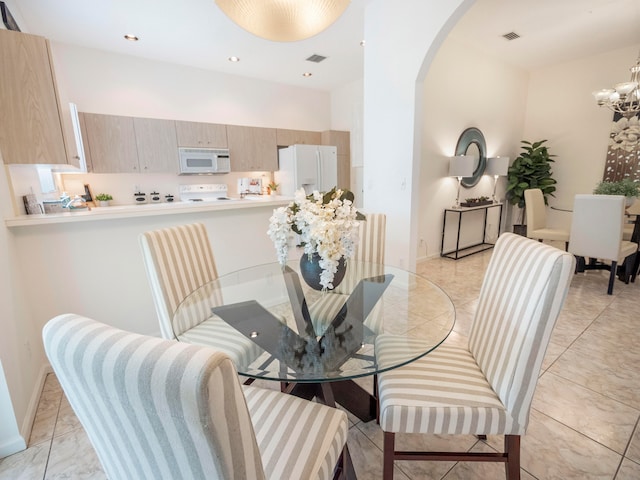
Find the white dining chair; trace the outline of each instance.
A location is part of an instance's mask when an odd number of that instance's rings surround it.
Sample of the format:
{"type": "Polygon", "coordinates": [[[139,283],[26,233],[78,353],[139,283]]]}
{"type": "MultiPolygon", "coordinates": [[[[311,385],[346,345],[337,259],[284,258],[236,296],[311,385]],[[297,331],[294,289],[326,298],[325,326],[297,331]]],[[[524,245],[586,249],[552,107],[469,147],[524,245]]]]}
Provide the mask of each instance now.
{"type": "MultiPolygon", "coordinates": [[[[359,229],[358,243],[353,258],[347,261],[347,269],[343,281],[333,290],[326,292],[317,300],[308,307],[316,335],[322,335],[328,326],[342,307],[357,284],[362,279],[383,274],[386,231],[386,215],[379,213],[366,214],[366,220],[360,222],[359,229]]],[[[377,329],[376,323],[380,318],[377,306],[371,313],[366,323],[373,331],[377,329]]]]}
{"type": "Polygon", "coordinates": [[[91,442],[107,477],[114,480],[137,479],[202,479],[285,480],[341,478],[351,467],[347,450],[348,420],[344,411],[272,390],[240,385],[234,363],[224,353],[209,348],[126,332],[75,314],[64,314],[51,319],[42,330],[45,352],[68,400],[91,442]]]}
{"type": "Polygon", "coordinates": [[[610,296],[613,292],[616,273],[620,267],[620,278],[629,284],[638,248],[638,244],[623,239],[623,229],[625,202],[625,197],[617,195],[603,195],[581,194],[575,196],[569,247],[569,251],[578,258],[577,272],[588,270],[606,270],[610,271],[607,292],[610,296]]]}
{"type": "MultiPolygon", "coordinates": [[[[532,398],[551,333],[564,301],[574,272],[575,261],[572,255],[557,248],[510,233],[503,233],[497,241],[484,278],[467,346],[460,347],[444,343],[425,356],[405,366],[379,374],[379,422],[384,434],[384,480],[393,479],[394,460],[477,461],[505,462],[507,480],[520,479],[520,438],[527,429],[532,398]],[[395,445],[396,434],[453,435],[503,435],[505,450],[500,453],[468,452],[436,452],[396,451],[395,445]]],[[[382,364],[396,354],[397,337],[384,333],[378,336],[375,346],[377,360],[382,364]]]]}
{"type": "Polygon", "coordinates": [[[189,294],[218,277],[214,258],[206,228],[203,223],[195,223],[155,230],[142,233],[139,238],[152,295],[155,305],[162,337],[166,339],[174,339],[212,347],[224,352],[232,358],[237,365],[247,365],[260,355],[261,349],[253,342],[247,338],[238,336],[235,329],[219,318],[211,314],[211,308],[222,304],[222,299],[217,297],[216,289],[212,289],[212,296],[202,296],[201,301],[191,306],[190,315],[181,315],[179,319],[175,319],[174,315],[179,305],[189,294]]]}
{"type": "Polygon", "coordinates": [[[547,210],[543,194],[540,189],[527,189],[524,193],[526,214],[527,232],[527,237],[541,241],[545,240],[556,241],[561,241],[565,243],[565,249],[567,251],[570,233],[569,229],[551,228],[547,226],[547,210]]]}

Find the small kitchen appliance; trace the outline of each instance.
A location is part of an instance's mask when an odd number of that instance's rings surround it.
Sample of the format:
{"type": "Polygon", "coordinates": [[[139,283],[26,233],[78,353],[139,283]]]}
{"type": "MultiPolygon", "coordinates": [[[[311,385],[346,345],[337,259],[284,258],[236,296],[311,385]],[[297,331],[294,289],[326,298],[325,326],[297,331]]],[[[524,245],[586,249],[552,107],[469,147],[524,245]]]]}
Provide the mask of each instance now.
{"type": "Polygon", "coordinates": [[[179,190],[179,197],[181,202],[205,202],[231,200],[227,195],[227,184],[194,184],[192,185],[180,185],[179,190]]]}
{"type": "Polygon", "coordinates": [[[238,194],[245,195],[247,194],[258,195],[262,194],[262,178],[254,178],[244,177],[239,179],[238,180],[238,194]]]}

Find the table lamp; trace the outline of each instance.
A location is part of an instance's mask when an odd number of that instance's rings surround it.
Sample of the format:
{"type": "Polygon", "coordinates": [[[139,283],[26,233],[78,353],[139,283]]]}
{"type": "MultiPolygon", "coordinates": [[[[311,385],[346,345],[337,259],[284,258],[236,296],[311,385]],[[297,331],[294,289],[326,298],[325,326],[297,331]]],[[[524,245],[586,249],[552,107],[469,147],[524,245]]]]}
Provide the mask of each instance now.
{"type": "Polygon", "coordinates": [[[496,190],[497,180],[499,176],[505,176],[508,174],[509,164],[510,157],[501,157],[497,157],[489,158],[487,163],[487,167],[485,171],[485,174],[494,176],[494,182],[492,200],[494,204],[499,202],[496,199],[496,190]]]}
{"type": "Polygon", "coordinates": [[[449,169],[449,176],[455,176],[458,180],[458,186],[456,202],[453,208],[460,208],[459,197],[461,181],[463,177],[469,177],[473,175],[476,164],[476,157],[472,155],[459,155],[450,158],[449,169]]]}

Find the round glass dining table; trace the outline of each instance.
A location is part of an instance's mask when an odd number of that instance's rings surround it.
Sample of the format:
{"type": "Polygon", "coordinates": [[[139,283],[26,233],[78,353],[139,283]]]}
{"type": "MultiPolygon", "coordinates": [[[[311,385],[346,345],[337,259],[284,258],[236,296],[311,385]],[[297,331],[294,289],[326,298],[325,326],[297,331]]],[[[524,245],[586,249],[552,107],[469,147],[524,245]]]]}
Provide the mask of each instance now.
{"type": "Polygon", "coordinates": [[[327,403],[337,401],[364,420],[371,419],[375,411],[375,400],[352,380],[360,377],[374,375],[412,362],[436,348],[447,338],[455,323],[455,309],[448,295],[434,283],[416,274],[390,266],[349,260],[345,277],[332,291],[318,291],[308,286],[301,274],[298,261],[292,260],[285,266],[275,263],[261,265],[225,274],[195,290],[179,305],[172,319],[175,336],[180,341],[209,346],[229,354],[241,376],[284,382],[297,389],[295,393],[307,398],[331,395],[327,403]]]}

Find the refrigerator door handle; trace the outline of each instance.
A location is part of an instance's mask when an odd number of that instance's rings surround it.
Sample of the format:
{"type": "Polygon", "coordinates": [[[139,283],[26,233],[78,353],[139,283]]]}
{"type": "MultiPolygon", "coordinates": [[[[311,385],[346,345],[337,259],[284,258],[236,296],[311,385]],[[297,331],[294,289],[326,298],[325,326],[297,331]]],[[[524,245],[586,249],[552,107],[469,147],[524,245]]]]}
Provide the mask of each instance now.
{"type": "Polygon", "coordinates": [[[323,172],[322,167],[322,163],[321,159],[320,152],[319,150],[316,150],[315,155],[316,153],[317,171],[317,187],[318,191],[323,191],[324,189],[323,172]]]}

